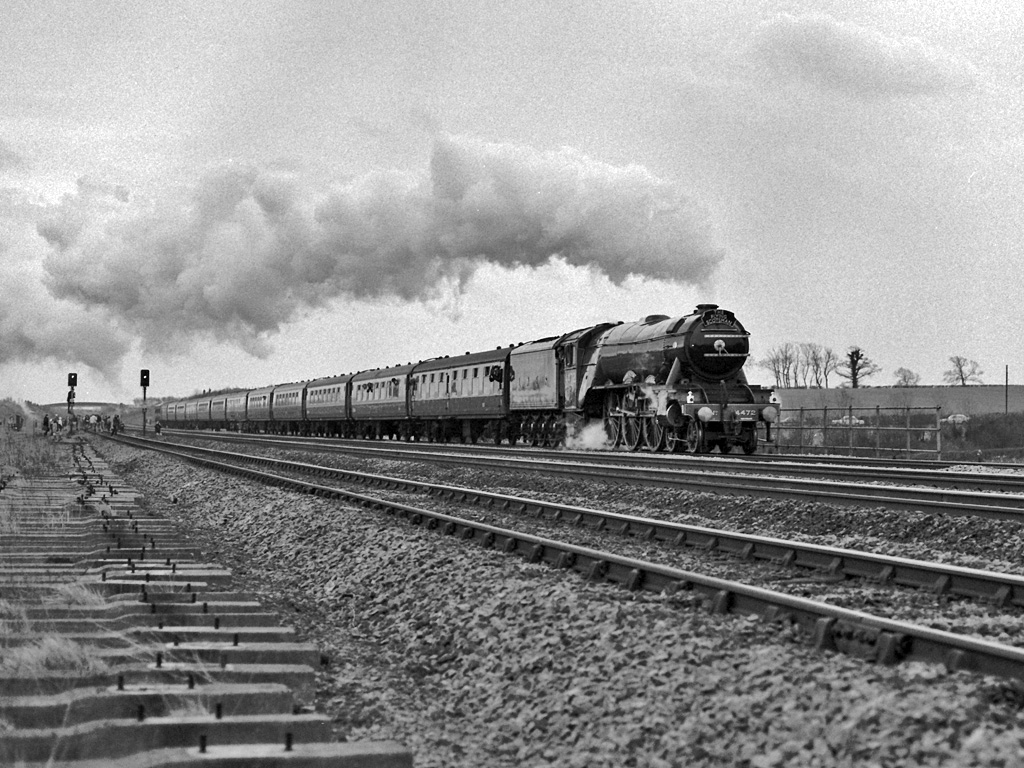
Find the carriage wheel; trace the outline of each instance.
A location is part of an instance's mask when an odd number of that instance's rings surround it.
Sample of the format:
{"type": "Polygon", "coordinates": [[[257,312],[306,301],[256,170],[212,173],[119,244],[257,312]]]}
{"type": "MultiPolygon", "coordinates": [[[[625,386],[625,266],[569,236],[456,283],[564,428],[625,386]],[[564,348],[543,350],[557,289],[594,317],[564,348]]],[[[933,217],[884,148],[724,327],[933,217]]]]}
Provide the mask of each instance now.
{"type": "Polygon", "coordinates": [[[685,442],[687,452],[694,454],[706,453],[707,448],[705,441],[705,433],[703,425],[698,419],[691,419],[686,426],[685,442]]]}
{"type": "Polygon", "coordinates": [[[720,451],[723,455],[732,452],[733,444],[727,438],[723,438],[718,441],[718,447],[720,451]]]}
{"type": "Polygon", "coordinates": [[[526,439],[530,446],[535,447],[541,443],[540,425],[538,421],[535,417],[529,417],[525,423],[525,427],[526,439]]]}
{"type": "Polygon", "coordinates": [[[494,445],[500,445],[502,441],[502,423],[499,421],[493,421],[491,425],[492,432],[491,437],[494,445]]]}
{"type": "Polygon", "coordinates": [[[627,450],[632,451],[638,450],[642,437],[642,426],[639,418],[635,416],[629,416],[624,414],[621,418],[621,428],[623,443],[627,450]]]}
{"type": "Polygon", "coordinates": [[[643,437],[645,446],[648,451],[653,452],[661,451],[664,446],[666,429],[657,421],[657,416],[652,415],[643,419],[643,437]]]}

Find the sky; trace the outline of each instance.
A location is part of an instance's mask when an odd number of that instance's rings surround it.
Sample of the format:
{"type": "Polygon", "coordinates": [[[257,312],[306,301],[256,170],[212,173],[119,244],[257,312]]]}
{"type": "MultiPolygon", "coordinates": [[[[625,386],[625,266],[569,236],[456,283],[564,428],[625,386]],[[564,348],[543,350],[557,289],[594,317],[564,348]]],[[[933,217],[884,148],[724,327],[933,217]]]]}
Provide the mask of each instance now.
{"type": "Polygon", "coordinates": [[[937,385],[954,354],[979,362],[985,383],[1024,383],[1024,131],[1024,6],[1015,0],[580,1],[372,0],[222,3],[7,0],[0,13],[0,395],[42,403],[65,400],[67,372],[78,372],[77,400],[129,402],[141,396],[139,368],[151,370],[148,398],[183,397],[209,388],[262,386],[514,344],[607,321],[689,313],[698,302],[730,308],[752,335],[748,380],[773,383],[757,362],[782,343],[818,343],[842,353],[856,344],[882,369],[866,384],[891,385],[902,367],[937,385]]]}

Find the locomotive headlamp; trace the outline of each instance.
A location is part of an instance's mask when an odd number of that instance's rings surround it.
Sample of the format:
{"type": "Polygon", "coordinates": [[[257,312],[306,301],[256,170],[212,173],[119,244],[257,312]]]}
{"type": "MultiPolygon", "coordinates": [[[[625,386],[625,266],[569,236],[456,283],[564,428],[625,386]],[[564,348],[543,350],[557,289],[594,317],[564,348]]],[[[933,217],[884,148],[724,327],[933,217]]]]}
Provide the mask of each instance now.
{"type": "Polygon", "coordinates": [[[778,417],[778,409],[773,406],[769,405],[762,410],[762,417],[765,422],[771,423],[775,422],[778,417]]]}
{"type": "Polygon", "coordinates": [[[688,391],[687,394],[686,399],[686,403],[690,404],[695,403],[695,399],[694,394],[692,391],[688,391]]]}
{"type": "Polygon", "coordinates": [[[703,422],[707,423],[713,418],[714,414],[713,410],[706,406],[705,406],[698,410],[697,415],[699,419],[703,422]]]}

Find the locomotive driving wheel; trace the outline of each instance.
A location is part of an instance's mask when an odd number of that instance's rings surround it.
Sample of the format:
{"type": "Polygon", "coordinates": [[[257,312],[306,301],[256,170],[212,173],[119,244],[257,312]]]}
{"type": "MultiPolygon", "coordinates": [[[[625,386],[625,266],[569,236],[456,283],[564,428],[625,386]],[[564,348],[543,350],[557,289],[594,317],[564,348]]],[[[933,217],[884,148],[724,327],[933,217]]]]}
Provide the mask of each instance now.
{"type": "Polygon", "coordinates": [[[686,426],[684,440],[687,452],[694,454],[706,453],[705,431],[702,423],[696,419],[690,419],[686,426]]]}
{"type": "Polygon", "coordinates": [[[609,392],[606,397],[604,407],[603,423],[607,439],[612,449],[617,448],[622,442],[621,418],[617,412],[619,408],[618,397],[613,393],[609,392]]]}
{"type": "Polygon", "coordinates": [[[622,443],[621,425],[619,417],[615,416],[606,416],[604,420],[604,425],[606,436],[611,448],[616,448],[622,443]]]}
{"type": "Polygon", "coordinates": [[[643,436],[646,449],[651,452],[658,452],[664,447],[666,430],[658,421],[657,416],[651,415],[643,418],[643,436]]]}
{"type": "Polygon", "coordinates": [[[627,450],[632,451],[638,450],[642,439],[642,426],[640,418],[636,416],[623,414],[621,417],[621,430],[623,443],[627,450]]]}

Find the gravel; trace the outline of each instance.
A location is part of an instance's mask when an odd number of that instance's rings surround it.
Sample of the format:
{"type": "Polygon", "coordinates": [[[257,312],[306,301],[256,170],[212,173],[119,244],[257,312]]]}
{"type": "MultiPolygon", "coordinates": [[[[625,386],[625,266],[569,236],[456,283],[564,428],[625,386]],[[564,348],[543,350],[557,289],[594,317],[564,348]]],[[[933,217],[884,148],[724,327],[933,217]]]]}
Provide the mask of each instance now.
{"type": "MultiPolygon", "coordinates": [[[[146,506],[179,522],[208,556],[234,571],[237,587],[251,591],[321,649],[330,662],[320,673],[319,705],[334,718],[340,739],[389,738],[411,746],[417,766],[915,766],[1020,765],[1024,759],[1024,685],[917,663],[883,667],[813,650],[791,631],[749,618],[707,615],[684,592],[672,597],[630,592],[451,540],[376,512],[215,474],[178,461],[96,440],[95,444],[125,480],[147,495],[146,506]]],[[[962,565],[993,557],[1010,571],[1021,550],[1020,526],[945,518],[749,500],[631,488],[595,486],[405,465],[400,473],[530,495],[548,494],[582,505],[627,511],[668,509],[680,521],[861,548],[865,539],[906,557],[935,551],[962,565]]],[[[373,466],[375,471],[399,474],[396,467],[373,466]]],[[[357,470],[363,462],[334,459],[357,470]]]]}

